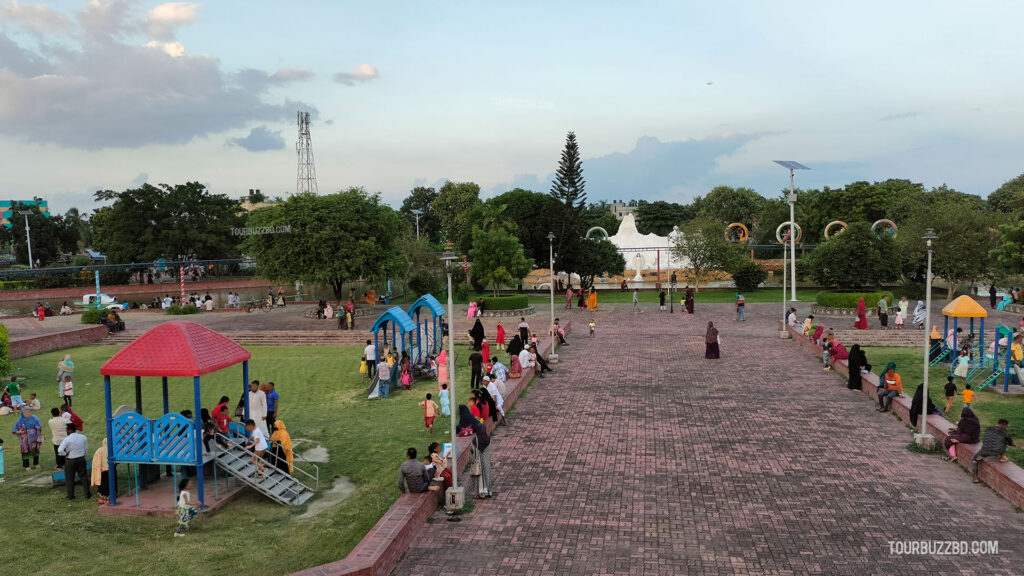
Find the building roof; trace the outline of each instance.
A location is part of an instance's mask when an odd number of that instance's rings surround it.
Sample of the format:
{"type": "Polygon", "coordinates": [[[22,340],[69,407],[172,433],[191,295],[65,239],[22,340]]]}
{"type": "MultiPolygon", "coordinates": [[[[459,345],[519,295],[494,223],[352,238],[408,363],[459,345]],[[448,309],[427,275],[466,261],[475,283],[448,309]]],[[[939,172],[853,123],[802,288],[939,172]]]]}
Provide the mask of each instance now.
{"type": "Polygon", "coordinates": [[[101,367],[101,374],[108,376],[152,376],[193,377],[208,374],[250,359],[251,355],[248,350],[224,336],[204,326],[188,321],[170,321],[162,324],[148,331],[116,354],[101,367]]]}
{"type": "Polygon", "coordinates": [[[397,306],[395,306],[382,313],[374,322],[369,332],[376,333],[384,322],[390,321],[394,322],[400,332],[405,333],[416,330],[416,325],[405,311],[397,306]]]}
{"type": "Polygon", "coordinates": [[[954,317],[983,318],[987,317],[987,311],[976,301],[968,295],[962,295],[943,307],[941,311],[944,316],[954,317]]]}
{"type": "Polygon", "coordinates": [[[415,312],[422,307],[427,307],[434,317],[440,316],[445,314],[444,306],[434,297],[430,294],[426,294],[417,299],[408,310],[408,315],[412,318],[415,312]]]}

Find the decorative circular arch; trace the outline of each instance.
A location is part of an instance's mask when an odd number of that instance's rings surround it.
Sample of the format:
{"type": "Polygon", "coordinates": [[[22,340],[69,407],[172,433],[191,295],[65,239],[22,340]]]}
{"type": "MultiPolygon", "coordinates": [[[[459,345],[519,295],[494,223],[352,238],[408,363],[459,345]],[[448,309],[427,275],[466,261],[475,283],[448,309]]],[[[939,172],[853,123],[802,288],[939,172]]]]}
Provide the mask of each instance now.
{"type": "Polygon", "coordinates": [[[841,226],[840,230],[833,235],[837,236],[845,232],[848,227],[847,223],[843,221],[836,220],[831,222],[827,224],[824,230],[824,236],[827,240],[833,236],[830,231],[835,226],[841,226]]]}
{"type": "Polygon", "coordinates": [[[788,238],[784,240],[783,235],[783,228],[791,225],[796,231],[795,243],[800,244],[802,237],[802,230],[798,224],[787,221],[782,223],[777,227],[776,234],[777,241],[781,244],[788,245],[790,242],[788,238]]]}
{"type": "Polygon", "coordinates": [[[594,226],[587,231],[584,238],[589,238],[593,232],[598,231],[603,234],[605,238],[609,238],[608,232],[602,227],[598,226],[594,226]]]}
{"type": "Polygon", "coordinates": [[[873,224],[871,228],[872,233],[879,239],[886,234],[893,238],[897,235],[898,229],[896,224],[892,220],[886,219],[880,219],[873,224]],[[878,229],[883,226],[887,226],[886,230],[880,233],[878,229]]]}
{"type": "Polygon", "coordinates": [[[749,230],[743,223],[735,222],[726,226],[725,239],[731,243],[742,243],[746,242],[749,236],[749,230]]]}

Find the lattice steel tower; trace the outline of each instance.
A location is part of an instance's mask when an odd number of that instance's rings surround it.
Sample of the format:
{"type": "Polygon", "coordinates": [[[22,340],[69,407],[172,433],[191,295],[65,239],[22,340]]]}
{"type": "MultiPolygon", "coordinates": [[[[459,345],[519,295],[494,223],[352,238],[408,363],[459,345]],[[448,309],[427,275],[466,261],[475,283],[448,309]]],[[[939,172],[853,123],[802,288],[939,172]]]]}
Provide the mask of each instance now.
{"type": "Polygon", "coordinates": [[[298,138],[296,145],[298,160],[297,185],[296,190],[297,194],[307,193],[312,194],[318,194],[318,190],[310,135],[309,112],[297,112],[298,138]]]}

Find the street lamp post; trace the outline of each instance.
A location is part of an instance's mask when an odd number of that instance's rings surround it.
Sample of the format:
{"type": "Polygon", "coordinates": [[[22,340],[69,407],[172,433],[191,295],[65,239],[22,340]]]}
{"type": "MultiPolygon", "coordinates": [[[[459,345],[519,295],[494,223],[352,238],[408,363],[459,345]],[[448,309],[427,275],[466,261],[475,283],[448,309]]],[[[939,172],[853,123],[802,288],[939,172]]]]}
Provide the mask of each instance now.
{"type": "MultiPolygon", "coordinates": [[[[808,170],[809,168],[795,161],[773,161],[777,164],[790,170],[790,192],[789,196],[790,220],[790,236],[791,240],[790,249],[791,279],[791,301],[797,302],[796,289],[795,243],[796,233],[794,228],[795,222],[795,207],[796,197],[794,185],[794,170],[808,170]]],[[[784,275],[786,270],[783,270],[784,275]]]]}
{"type": "Polygon", "coordinates": [[[557,363],[558,357],[556,350],[558,340],[557,329],[554,322],[554,269],[553,240],[556,238],[552,231],[546,236],[549,241],[549,267],[550,279],[549,283],[550,293],[550,322],[552,338],[552,348],[549,354],[549,362],[553,363],[557,363]]]}
{"type": "Polygon", "coordinates": [[[34,263],[32,255],[30,231],[28,216],[34,213],[30,210],[20,210],[19,214],[23,215],[25,219],[26,235],[27,240],[28,256],[29,263],[30,269],[34,268],[34,263]]]}
{"type": "Polygon", "coordinates": [[[418,241],[420,238],[420,230],[419,223],[420,217],[423,213],[423,211],[419,209],[411,209],[411,213],[415,215],[416,221],[416,236],[418,241]]]}
{"type": "MultiPolygon", "coordinates": [[[[452,335],[456,333],[453,324],[455,316],[454,311],[452,285],[452,263],[459,258],[448,248],[440,258],[444,263],[447,275],[447,292],[449,323],[449,347],[447,360],[449,380],[449,398],[453,407],[457,406],[455,383],[454,341],[452,335]]],[[[456,416],[456,411],[452,410],[450,421],[451,458],[452,486],[447,490],[446,499],[446,509],[450,512],[462,509],[464,502],[464,489],[458,484],[458,466],[456,416]]]]}
{"type": "MultiPolygon", "coordinates": [[[[932,272],[931,268],[933,243],[938,237],[932,228],[928,228],[922,238],[926,241],[927,253],[926,296],[926,312],[924,330],[923,375],[923,384],[921,428],[920,433],[915,436],[915,442],[919,445],[928,442],[931,437],[927,432],[927,405],[929,377],[930,325],[932,272]]],[[[929,441],[934,446],[934,438],[929,441]]]]}

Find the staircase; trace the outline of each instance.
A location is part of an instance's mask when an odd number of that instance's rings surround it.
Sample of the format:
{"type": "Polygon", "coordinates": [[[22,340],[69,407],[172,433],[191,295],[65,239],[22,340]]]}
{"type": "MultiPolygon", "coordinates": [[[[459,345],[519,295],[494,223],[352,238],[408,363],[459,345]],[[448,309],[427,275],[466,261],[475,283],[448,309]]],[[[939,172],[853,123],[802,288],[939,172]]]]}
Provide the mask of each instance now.
{"type": "Polygon", "coordinates": [[[241,482],[262,493],[268,497],[282,504],[296,506],[303,504],[313,496],[316,491],[302,483],[294,477],[273,466],[269,462],[265,463],[265,474],[263,478],[256,478],[257,468],[252,462],[252,452],[244,449],[239,444],[231,443],[229,449],[219,452],[215,460],[217,466],[229,473],[241,482]]]}
{"type": "MultiPolygon", "coordinates": [[[[373,335],[365,330],[246,330],[223,332],[225,336],[240,344],[263,345],[326,345],[330,346],[365,345],[365,340],[373,335]]],[[[144,333],[144,331],[126,330],[109,336],[100,342],[104,344],[123,346],[129,344],[144,333]]]]}

